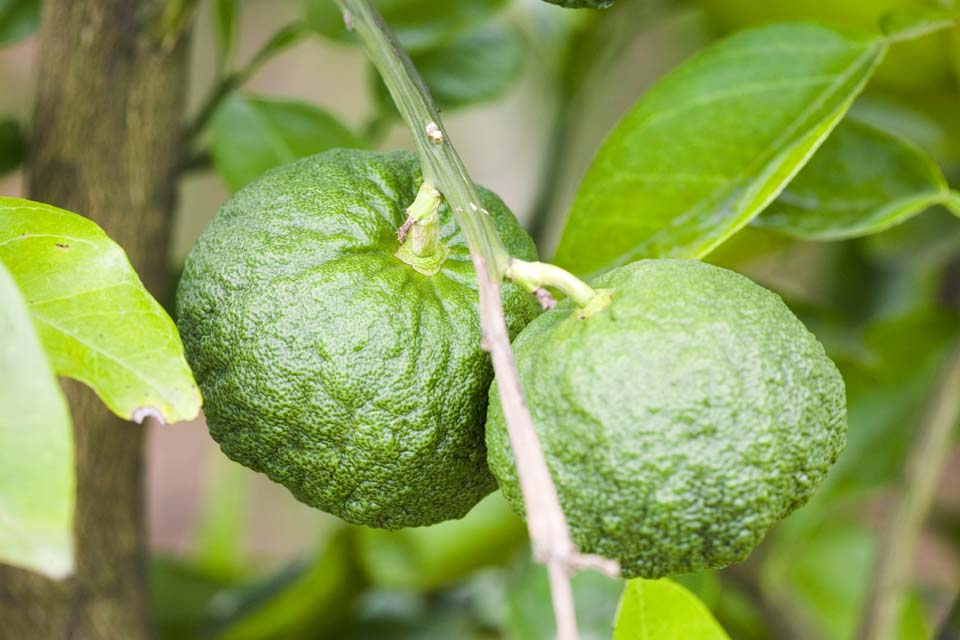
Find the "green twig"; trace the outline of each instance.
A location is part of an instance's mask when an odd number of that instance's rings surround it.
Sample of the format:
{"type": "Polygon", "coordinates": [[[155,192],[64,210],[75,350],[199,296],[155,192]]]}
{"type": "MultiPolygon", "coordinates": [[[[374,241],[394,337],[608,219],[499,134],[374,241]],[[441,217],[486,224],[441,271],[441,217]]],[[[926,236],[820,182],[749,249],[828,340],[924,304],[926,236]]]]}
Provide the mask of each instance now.
{"type": "Polygon", "coordinates": [[[863,613],[858,636],[859,640],[888,640],[893,637],[903,593],[909,582],[911,564],[920,534],[933,502],[937,481],[948,458],[951,432],[960,419],[960,346],[958,343],[944,364],[934,389],[928,401],[918,428],[916,439],[907,461],[903,488],[884,536],[877,558],[869,595],[863,613]]]}
{"type": "Polygon", "coordinates": [[[195,116],[186,128],[185,137],[187,149],[194,143],[206,127],[217,110],[230,95],[248,81],[268,60],[281,51],[297,42],[309,32],[308,25],[301,21],[296,21],[280,29],[257,51],[245,66],[221,78],[211,89],[195,116]]]}
{"type": "Polygon", "coordinates": [[[389,28],[369,0],[339,0],[347,26],[356,32],[368,55],[380,74],[416,142],[425,184],[438,190],[449,204],[470,248],[478,278],[479,312],[484,346],[491,354],[521,487],[535,557],[548,566],[559,640],[575,640],[577,635],[570,576],[578,566],[591,566],[613,574],[619,573],[618,563],[601,558],[579,554],[573,542],[529,412],[524,402],[503,313],[500,284],[510,265],[511,257],[496,231],[491,218],[483,208],[475,187],[443,126],[426,86],[389,28]]]}

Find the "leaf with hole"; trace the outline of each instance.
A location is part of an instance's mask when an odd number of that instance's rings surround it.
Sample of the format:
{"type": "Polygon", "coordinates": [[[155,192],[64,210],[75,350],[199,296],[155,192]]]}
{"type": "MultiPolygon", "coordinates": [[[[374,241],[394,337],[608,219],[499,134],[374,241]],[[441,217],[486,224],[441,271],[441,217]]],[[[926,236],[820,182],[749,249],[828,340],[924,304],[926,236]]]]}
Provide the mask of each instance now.
{"type": "Polygon", "coordinates": [[[38,572],[53,578],[62,578],[73,571],[72,521],[74,501],[73,442],[67,405],[32,322],[27,306],[7,269],[0,262],[0,561],[38,572]]]}
{"type": "Polygon", "coordinates": [[[95,224],[86,218],[52,206],[23,199],[0,197],[0,259],[11,273],[23,295],[49,359],[56,373],[84,382],[97,393],[109,409],[121,417],[141,423],[149,415],[170,423],[197,417],[201,403],[199,391],[186,363],[177,329],[158,302],[146,291],[123,251],[95,224]]]}
{"type": "Polygon", "coordinates": [[[941,171],[922,151],[906,142],[871,126],[851,119],[841,124],[793,181],[785,188],[776,201],[755,220],[754,224],[806,239],[821,240],[835,240],[872,234],[896,225],[947,199],[949,189],[941,171]]]}
{"type": "Polygon", "coordinates": [[[326,111],[303,102],[255,97],[237,96],[230,99],[217,111],[212,124],[212,153],[215,168],[230,189],[236,191],[271,168],[336,147],[353,148],[365,148],[364,142],[326,111]]]}
{"type": "Polygon", "coordinates": [[[788,23],[746,30],[711,46],[658,82],[629,112],[606,139],[581,184],[556,253],[557,263],[585,274],[647,257],[701,258],[749,222],[774,199],[839,122],[887,49],[883,39],[869,34],[804,23],[788,23]]]}

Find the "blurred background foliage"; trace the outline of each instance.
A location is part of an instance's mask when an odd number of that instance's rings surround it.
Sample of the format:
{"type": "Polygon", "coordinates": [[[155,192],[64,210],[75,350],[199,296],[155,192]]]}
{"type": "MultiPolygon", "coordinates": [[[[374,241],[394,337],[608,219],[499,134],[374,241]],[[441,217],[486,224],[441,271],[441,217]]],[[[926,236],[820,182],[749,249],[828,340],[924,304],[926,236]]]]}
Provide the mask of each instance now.
{"type": "MultiPolygon", "coordinates": [[[[148,468],[153,614],[159,639],[469,638],[547,638],[553,623],[545,573],[530,562],[524,526],[495,493],[461,521],[394,533],[352,527],[297,503],[285,490],[223,458],[200,423],[152,428],[148,468]]],[[[847,381],[850,422],[849,446],[815,500],[782,523],[748,561],[721,571],[678,578],[707,604],[734,639],[841,639],[853,637],[869,583],[879,536],[888,526],[914,430],[940,364],[956,339],[960,306],[960,223],[945,211],[936,207],[904,224],[867,238],[824,243],[791,238],[757,226],[746,229],[708,258],[779,292],[825,344],[847,381]]],[[[810,19],[871,30],[884,12],[930,0],[625,0],[606,12],[569,11],[535,0],[382,0],[379,5],[445,111],[446,124],[477,181],[499,192],[538,239],[543,257],[550,257],[573,193],[604,135],[650,83],[709,41],[744,26],[778,20],[810,19]]],[[[191,244],[225,197],[269,168],[335,146],[393,149],[411,145],[383,88],[347,32],[332,0],[205,0],[196,7],[189,140],[193,150],[182,185],[170,270],[173,281],[191,244]]],[[[953,186],[960,185],[960,40],[955,29],[896,47],[851,112],[855,119],[910,141],[937,161],[953,186]]],[[[960,449],[954,448],[913,560],[911,592],[901,609],[898,638],[960,637],[956,598],[960,573],[960,449]]],[[[19,196],[32,89],[30,71],[39,1],[3,0],[0,8],[0,70],[5,88],[0,98],[0,193],[19,196]]],[[[583,572],[574,581],[583,637],[607,639],[623,584],[583,572]]]]}

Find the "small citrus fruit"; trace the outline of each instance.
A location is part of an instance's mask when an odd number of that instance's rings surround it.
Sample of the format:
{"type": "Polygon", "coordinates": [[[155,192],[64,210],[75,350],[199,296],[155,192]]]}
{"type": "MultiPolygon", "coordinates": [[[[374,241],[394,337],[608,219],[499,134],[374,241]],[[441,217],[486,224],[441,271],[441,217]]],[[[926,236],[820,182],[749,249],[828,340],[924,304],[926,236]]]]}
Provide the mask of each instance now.
{"type": "MultiPolygon", "coordinates": [[[[462,516],[496,485],[486,466],[483,427],[492,367],[480,346],[476,277],[467,248],[447,206],[440,208],[440,239],[449,252],[435,275],[423,275],[397,257],[397,232],[420,185],[419,165],[413,154],[334,150],[272,170],[228,200],[201,236],[187,261],[177,297],[178,322],[189,361],[203,390],[208,428],[227,456],[287,486],[299,500],[352,522],[387,528],[425,525],[462,516]]],[[[499,198],[482,190],[483,202],[512,254],[535,257],[535,246],[499,198]]],[[[510,330],[516,334],[539,310],[529,295],[513,285],[504,289],[504,306],[510,330]]]]}
{"type": "MultiPolygon", "coordinates": [[[[530,323],[515,341],[514,350],[524,391],[576,544],[585,551],[620,560],[624,576],[653,578],[720,567],[744,559],[772,525],[808,500],[843,448],[847,428],[843,379],[819,343],[775,294],[732,272],[695,261],[653,260],[638,262],[607,273],[592,283],[609,291],[609,303],[583,319],[568,299],[530,323]]],[[[521,515],[523,504],[495,383],[488,410],[487,443],[490,466],[508,500],[521,515]]]]}

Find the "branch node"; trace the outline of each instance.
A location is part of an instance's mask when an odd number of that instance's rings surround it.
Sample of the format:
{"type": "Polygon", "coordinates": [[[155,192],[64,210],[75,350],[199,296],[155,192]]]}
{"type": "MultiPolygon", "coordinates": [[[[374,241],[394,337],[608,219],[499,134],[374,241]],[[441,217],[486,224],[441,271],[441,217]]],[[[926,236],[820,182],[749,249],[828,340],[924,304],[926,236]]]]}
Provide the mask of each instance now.
{"type": "Polygon", "coordinates": [[[431,121],[427,124],[425,129],[427,137],[435,144],[443,143],[444,138],[444,134],[436,122],[431,121]]]}

